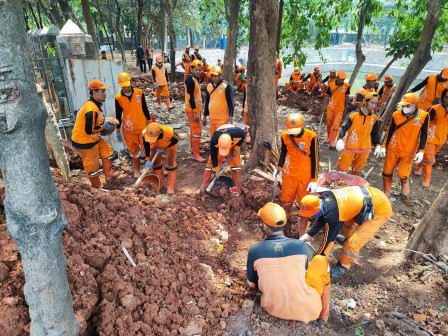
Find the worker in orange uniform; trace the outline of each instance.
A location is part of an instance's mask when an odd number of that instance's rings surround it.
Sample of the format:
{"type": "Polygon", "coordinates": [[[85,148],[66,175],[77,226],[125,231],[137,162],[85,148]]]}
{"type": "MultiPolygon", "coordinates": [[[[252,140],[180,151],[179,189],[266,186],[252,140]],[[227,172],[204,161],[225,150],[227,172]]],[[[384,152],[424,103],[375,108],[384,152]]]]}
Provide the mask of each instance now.
{"type": "Polygon", "coordinates": [[[191,73],[191,64],[190,66],[191,61],[190,54],[189,55],[190,50],[190,46],[188,44],[182,56],[182,60],[180,63],[176,64],[176,66],[180,65],[184,70],[184,82],[189,74],[191,73]]]}
{"type": "Polygon", "coordinates": [[[145,146],[146,161],[145,168],[153,169],[154,174],[158,176],[160,180],[160,191],[163,193],[172,194],[174,193],[175,184],[177,173],[177,164],[176,160],[177,154],[177,145],[180,139],[178,135],[174,131],[172,127],[153,122],[149,124],[143,131],[142,134],[145,140],[144,144],[145,146]],[[166,188],[165,186],[164,175],[162,167],[162,155],[165,154],[165,170],[168,172],[166,188]],[[157,151],[159,153],[153,165],[152,165],[151,161],[157,151]]]}
{"type": "MultiPolygon", "coordinates": [[[[199,83],[204,83],[208,84],[209,82],[209,73],[210,65],[206,62],[206,58],[202,58],[202,64],[201,62],[202,71],[199,77],[199,83]]],[[[192,64],[194,62],[193,60],[192,64]]]]}
{"type": "Polygon", "coordinates": [[[278,52],[276,52],[275,69],[275,89],[277,93],[278,85],[278,81],[280,77],[281,79],[282,73],[282,63],[278,57],[278,52]]]}
{"type": "Polygon", "coordinates": [[[245,75],[245,73],[246,67],[242,66],[241,65],[238,69],[238,73],[236,75],[235,79],[235,83],[239,91],[243,92],[245,90],[247,82],[244,75],[245,75]]]}
{"type": "Polygon", "coordinates": [[[375,88],[377,84],[377,76],[374,72],[370,73],[366,76],[366,83],[356,94],[353,99],[352,105],[357,109],[361,109],[364,104],[365,97],[368,91],[369,92],[378,92],[375,88]]]}
{"type": "Polygon", "coordinates": [[[380,89],[378,93],[379,97],[378,106],[378,108],[381,108],[382,104],[384,104],[389,96],[396,86],[393,81],[393,76],[389,75],[384,78],[384,84],[380,89]]]}
{"type": "Polygon", "coordinates": [[[326,96],[323,103],[324,109],[327,113],[326,123],[327,129],[327,136],[325,142],[329,142],[330,149],[335,149],[335,143],[339,128],[340,123],[342,119],[343,114],[347,111],[349,95],[350,95],[350,84],[344,82],[347,77],[345,71],[339,71],[335,82],[330,83],[326,92],[326,96]]]}
{"type": "Polygon", "coordinates": [[[376,147],[375,151],[375,155],[379,156],[381,147],[380,144],[380,137],[378,131],[378,116],[374,114],[378,101],[378,94],[369,91],[366,95],[364,105],[361,110],[357,110],[349,114],[345,122],[341,127],[338,134],[339,138],[336,145],[337,151],[343,151],[337,163],[339,172],[347,173],[352,166],[350,174],[358,176],[360,175],[366,163],[371,151],[372,143],[376,147]],[[343,139],[347,133],[345,144],[343,139]]]}
{"type": "Polygon", "coordinates": [[[210,136],[211,138],[220,125],[233,124],[234,104],[235,106],[234,95],[232,87],[228,82],[222,79],[222,72],[221,68],[217,66],[213,66],[210,70],[211,83],[208,84],[206,89],[204,118],[202,122],[205,127],[208,115],[210,119],[210,136]]]}
{"type": "Polygon", "coordinates": [[[93,187],[100,188],[101,185],[99,175],[100,171],[99,164],[99,160],[101,157],[103,171],[105,175],[106,183],[118,177],[121,173],[112,171],[112,166],[113,148],[109,143],[100,137],[100,133],[104,131],[112,132],[115,128],[115,124],[107,118],[102,117],[102,104],[106,99],[106,89],[110,87],[100,82],[100,80],[91,80],[88,86],[90,97],[82,106],[77,114],[72,136],[72,144],[79,152],[82,158],[83,165],[86,172],[93,187]]]}
{"type": "Polygon", "coordinates": [[[313,72],[308,74],[304,79],[304,83],[305,81],[306,83],[306,94],[307,92],[310,96],[314,91],[320,91],[318,90],[322,88],[322,74],[320,70],[319,66],[315,66],[313,72]],[[309,78],[309,82],[306,82],[309,78]]]}
{"type": "MultiPolygon", "coordinates": [[[[203,193],[209,184],[213,172],[218,173],[224,159],[230,160],[229,165],[232,172],[232,179],[234,183],[234,188],[230,189],[231,192],[239,195],[242,192],[238,189],[239,175],[241,168],[240,149],[246,136],[246,132],[242,130],[242,129],[231,124],[226,124],[220,126],[214,133],[210,141],[210,155],[204,172],[202,184],[199,193],[203,193]]],[[[216,177],[219,178],[218,174],[216,177]]]]}
{"type": "Polygon", "coordinates": [[[134,169],[134,177],[137,178],[140,176],[140,159],[139,154],[141,150],[144,150],[142,132],[150,121],[151,117],[145,99],[145,97],[142,90],[131,86],[131,78],[129,74],[125,73],[120,73],[118,76],[118,82],[121,90],[115,97],[115,110],[116,118],[119,122],[116,128],[116,137],[119,142],[123,142],[123,136],[126,146],[130,153],[134,169]]]}
{"type": "Polygon", "coordinates": [[[418,102],[417,107],[422,110],[426,111],[433,105],[440,104],[440,100],[442,91],[448,89],[448,67],[442,70],[438,75],[430,75],[423,81],[409,91],[410,92],[415,92],[421,89],[423,89],[418,97],[418,102]]]}
{"type": "Polygon", "coordinates": [[[308,257],[308,249],[305,243],[297,239],[288,238],[282,233],[287,222],[286,215],[282,207],[274,203],[267,203],[259,210],[258,215],[263,223],[263,227],[267,237],[263,242],[251,246],[248,253],[246,270],[249,287],[254,289],[258,287],[262,294],[260,305],[270,314],[281,319],[302,321],[306,323],[318,319],[325,322],[328,320],[330,303],[330,286],[329,264],[327,258],[321,255],[316,256],[309,262],[308,257]]]}
{"type": "Polygon", "coordinates": [[[197,60],[202,61],[202,57],[199,53],[199,47],[197,46],[194,47],[194,52],[191,57],[192,61],[197,60]]]}
{"type": "Polygon", "coordinates": [[[204,162],[205,160],[199,155],[206,153],[200,150],[200,146],[202,133],[201,122],[202,96],[199,81],[199,77],[202,71],[202,63],[198,60],[196,60],[191,63],[192,69],[192,73],[187,78],[185,82],[185,109],[190,125],[190,144],[194,159],[198,162],[204,162]]]}
{"type": "MultiPolygon", "coordinates": [[[[278,180],[283,176],[281,199],[282,205],[288,217],[292,211],[293,205],[296,199],[300,207],[300,200],[306,195],[315,191],[318,174],[318,142],[316,133],[303,127],[303,118],[301,114],[297,113],[292,113],[287,116],[286,123],[286,130],[281,133],[281,152],[273,177],[278,180]]],[[[302,217],[300,223],[299,231],[300,235],[304,234],[308,222],[308,218],[302,217]]]]}
{"type": "Polygon", "coordinates": [[[429,110],[430,120],[428,134],[428,138],[422,162],[421,162],[415,167],[414,174],[417,175],[421,175],[421,169],[423,168],[423,177],[422,187],[429,187],[431,180],[431,171],[435,161],[435,157],[442,146],[446,143],[448,131],[448,90],[443,90],[441,97],[442,103],[437,105],[432,106],[429,110]]]}
{"type": "Polygon", "coordinates": [[[429,116],[427,112],[421,110],[417,107],[418,97],[413,93],[404,94],[402,100],[397,104],[404,107],[393,113],[388,129],[385,135],[380,155],[385,158],[383,172],[383,182],[385,194],[389,197],[392,183],[392,178],[395,167],[398,165],[397,175],[401,181],[401,195],[405,197],[410,194],[409,182],[408,178],[412,168],[413,161],[419,164],[423,159],[428,133],[429,116]]]}
{"type": "Polygon", "coordinates": [[[164,65],[162,56],[158,55],[160,56],[156,56],[156,64],[153,66],[152,71],[153,80],[155,85],[156,95],[159,108],[162,108],[161,102],[163,97],[169,111],[175,107],[171,106],[169,95],[170,95],[168,86],[169,84],[169,79],[167,70],[165,65],[164,65]]]}
{"type": "Polygon", "coordinates": [[[330,270],[331,278],[338,278],[344,274],[349,270],[352,263],[358,258],[361,248],[366,244],[369,239],[373,238],[375,233],[393,214],[391,203],[387,197],[383,192],[376,188],[368,186],[364,187],[353,186],[344,188],[326,191],[321,196],[307,195],[302,200],[302,207],[298,214],[305,216],[316,218],[315,223],[307,233],[300,237],[300,240],[305,241],[311,240],[324,226],[325,230],[322,243],[318,249],[317,255],[327,255],[332,248],[336,237],[342,227],[344,231],[346,239],[340,252],[339,262],[330,270]]]}
{"type": "Polygon", "coordinates": [[[295,67],[293,72],[290,77],[289,82],[285,82],[285,87],[291,92],[295,94],[304,89],[305,85],[303,81],[305,75],[301,73],[300,68],[296,67],[295,67]]]}
{"type": "Polygon", "coordinates": [[[331,69],[330,72],[329,76],[325,77],[322,81],[321,97],[325,96],[325,92],[326,92],[328,88],[330,83],[335,82],[337,77],[337,73],[336,69],[331,69]],[[324,84],[327,83],[328,83],[328,85],[324,84]]]}

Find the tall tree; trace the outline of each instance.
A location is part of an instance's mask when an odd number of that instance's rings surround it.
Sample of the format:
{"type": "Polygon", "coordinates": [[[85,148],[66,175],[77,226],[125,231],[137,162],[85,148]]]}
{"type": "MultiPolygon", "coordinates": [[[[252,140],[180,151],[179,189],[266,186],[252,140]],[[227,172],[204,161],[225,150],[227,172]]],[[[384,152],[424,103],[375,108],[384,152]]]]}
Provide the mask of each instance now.
{"type": "Polygon", "coordinates": [[[78,335],[79,326],[73,310],[72,299],[68,284],[66,272],[66,262],[62,246],[62,231],[67,224],[66,218],[61,211],[61,202],[51,174],[44,138],[45,121],[47,114],[37,95],[29,57],[16,57],[16,55],[28,55],[21,2],[17,6],[17,0],[3,0],[0,9],[0,30],[9,33],[0,35],[0,60],[2,96],[0,102],[0,114],[3,120],[0,135],[0,165],[5,188],[5,206],[8,231],[19,248],[26,280],[24,291],[31,319],[30,335],[78,335]]]}
{"type": "Polygon", "coordinates": [[[95,28],[91,15],[90,1],[88,0],[81,0],[82,11],[87,28],[88,34],[91,35],[93,42],[95,50],[96,56],[98,57],[99,46],[98,45],[98,41],[96,37],[95,28]]]}
{"type": "Polygon", "coordinates": [[[55,0],[50,0],[50,10],[55,22],[54,21],[55,26],[56,26],[60,29],[63,27],[64,23],[64,19],[59,9],[58,2],[55,0]]]}
{"type": "Polygon", "coordinates": [[[278,17],[277,32],[276,51],[278,54],[280,51],[280,46],[282,27],[282,23],[284,4],[284,0],[280,0],[279,3],[279,12],[278,17]]]}
{"type": "Polygon", "coordinates": [[[143,15],[143,0],[137,0],[137,25],[136,44],[136,48],[138,47],[138,43],[143,43],[142,37],[143,15]]]}
{"type": "Polygon", "coordinates": [[[250,119],[252,145],[253,147],[250,157],[245,167],[254,167],[259,165],[261,161],[268,162],[270,153],[266,149],[263,144],[264,137],[271,143],[274,148],[278,147],[278,120],[276,110],[274,69],[275,57],[275,50],[277,23],[277,0],[250,0],[249,4],[250,22],[250,34],[248,60],[247,94],[247,101],[250,119]]]}
{"type": "Polygon", "coordinates": [[[165,0],[168,17],[169,30],[170,42],[170,62],[172,66],[171,69],[171,82],[175,82],[176,75],[175,66],[174,67],[175,61],[175,51],[176,43],[174,34],[173,19],[173,8],[171,0],[165,0]]]}
{"type": "Polygon", "coordinates": [[[166,22],[166,9],[165,2],[164,0],[160,0],[160,9],[161,7],[160,14],[161,34],[161,47],[162,53],[166,51],[167,47],[167,41],[166,22]]]}
{"type": "Polygon", "coordinates": [[[228,21],[227,40],[225,52],[223,67],[223,78],[231,83],[235,82],[234,81],[235,66],[236,56],[236,41],[238,29],[238,20],[240,8],[240,0],[224,0],[227,23],[228,21]]]}

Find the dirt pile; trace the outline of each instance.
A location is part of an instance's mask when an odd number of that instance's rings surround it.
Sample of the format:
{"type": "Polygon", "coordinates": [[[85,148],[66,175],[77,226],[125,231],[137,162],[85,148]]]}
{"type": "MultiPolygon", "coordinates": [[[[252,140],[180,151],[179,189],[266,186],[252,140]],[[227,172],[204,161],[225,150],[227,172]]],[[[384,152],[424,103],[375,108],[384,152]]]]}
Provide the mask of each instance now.
{"type": "Polygon", "coordinates": [[[319,121],[320,116],[323,111],[323,102],[324,98],[319,96],[320,93],[314,93],[310,96],[302,91],[297,94],[293,94],[288,90],[283,88],[279,91],[279,95],[277,100],[277,104],[285,106],[292,108],[296,108],[306,114],[316,116],[312,121],[319,121]]]}
{"type": "Polygon", "coordinates": [[[350,186],[352,185],[347,181],[341,178],[342,179],[334,180],[335,181],[328,180],[322,183],[321,187],[327,188],[330,189],[338,189],[350,186]]]}

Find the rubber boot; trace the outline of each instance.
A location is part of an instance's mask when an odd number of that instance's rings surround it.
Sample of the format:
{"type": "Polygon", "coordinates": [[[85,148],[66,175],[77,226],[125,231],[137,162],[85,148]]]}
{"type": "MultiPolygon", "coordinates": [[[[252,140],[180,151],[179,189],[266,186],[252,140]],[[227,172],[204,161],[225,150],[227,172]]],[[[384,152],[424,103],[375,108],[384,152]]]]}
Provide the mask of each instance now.
{"type": "Polygon", "coordinates": [[[206,188],[207,188],[210,183],[210,181],[212,174],[213,171],[211,170],[204,170],[203,179],[201,187],[199,190],[199,193],[204,193],[206,188]]]}
{"type": "Polygon", "coordinates": [[[361,173],[357,171],[351,170],[350,173],[350,175],[356,176],[360,176],[361,173]]]}
{"type": "Polygon", "coordinates": [[[100,178],[99,175],[94,175],[96,176],[88,176],[91,184],[93,186],[91,187],[98,188],[98,190],[101,186],[100,178]]]}
{"type": "Polygon", "coordinates": [[[401,195],[404,196],[408,196],[410,192],[409,182],[409,178],[408,178],[404,180],[401,180],[401,195]]]}
{"type": "Polygon", "coordinates": [[[338,130],[331,129],[333,130],[331,130],[330,141],[329,148],[332,149],[336,149],[335,145],[337,134],[338,136],[338,130]]]}
{"type": "Polygon", "coordinates": [[[205,161],[205,159],[200,156],[200,142],[192,142],[191,144],[192,148],[193,156],[196,161],[201,163],[205,161]]]}
{"type": "Polygon", "coordinates": [[[134,169],[134,178],[138,178],[141,174],[140,169],[140,158],[134,158],[133,156],[132,161],[132,162],[134,169]]]}
{"type": "Polygon", "coordinates": [[[234,183],[234,187],[237,187],[238,185],[239,179],[239,175],[240,171],[238,170],[233,170],[231,171],[232,175],[232,179],[234,183]]]}
{"type": "Polygon", "coordinates": [[[293,205],[293,203],[289,204],[282,204],[282,206],[285,211],[287,218],[288,218],[292,211],[293,205]]]}
{"type": "Polygon", "coordinates": [[[309,220],[309,217],[305,217],[301,216],[300,218],[299,231],[299,237],[303,236],[306,232],[307,225],[309,220]]]}
{"type": "Polygon", "coordinates": [[[414,171],[414,175],[419,176],[421,175],[422,171],[423,163],[420,163],[416,165],[414,171]]]}
{"type": "Polygon", "coordinates": [[[422,186],[425,187],[429,187],[430,185],[431,180],[432,166],[428,165],[424,165],[423,168],[423,179],[422,186]]]}
{"type": "Polygon", "coordinates": [[[327,126],[327,136],[324,142],[327,143],[330,141],[331,131],[332,130],[331,126],[327,126]]]}
{"type": "Polygon", "coordinates": [[[175,180],[176,182],[177,172],[175,171],[170,171],[168,172],[167,183],[167,194],[174,194],[175,180]]]}
{"type": "Polygon", "coordinates": [[[167,106],[168,110],[172,110],[174,107],[171,105],[170,100],[169,98],[165,98],[165,102],[167,106]]]}
{"type": "Polygon", "coordinates": [[[383,190],[387,197],[390,197],[391,188],[392,184],[392,179],[391,175],[390,177],[383,176],[383,190]]]}
{"type": "Polygon", "coordinates": [[[153,172],[157,177],[158,175],[160,183],[160,187],[159,191],[160,193],[164,193],[166,192],[166,188],[165,184],[164,175],[163,169],[156,169],[158,170],[153,170],[153,172]]]}
{"type": "Polygon", "coordinates": [[[112,160],[110,159],[102,159],[102,163],[103,171],[105,175],[106,182],[109,182],[117,178],[120,174],[120,172],[113,172],[112,167],[112,160]]]}
{"type": "Polygon", "coordinates": [[[162,101],[160,97],[158,97],[157,100],[158,104],[158,108],[161,109],[162,107],[162,101]]]}

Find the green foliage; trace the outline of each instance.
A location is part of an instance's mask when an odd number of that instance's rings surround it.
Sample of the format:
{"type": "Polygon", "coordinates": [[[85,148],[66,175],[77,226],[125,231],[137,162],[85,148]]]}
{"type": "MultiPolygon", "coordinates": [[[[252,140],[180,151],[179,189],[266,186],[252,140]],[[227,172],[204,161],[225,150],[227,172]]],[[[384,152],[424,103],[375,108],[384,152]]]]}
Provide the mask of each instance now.
{"type": "Polygon", "coordinates": [[[56,57],[56,52],[55,48],[52,47],[50,43],[47,43],[45,46],[46,49],[49,55],[53,57],[56,57]]]}
{"type": "Polygon", "coordinates": [[[362,336],[366,335],[364,333],[364,331],[361,325],[359,324],[358,323],[355,329],[355,335],[358,336],[362,336]]]}
{"type": "Polygon", "coordinates": [[[444,311],[448,311],[448,307],[444,306],[442,306],[434,308],[437,310],[444,311]]]}

